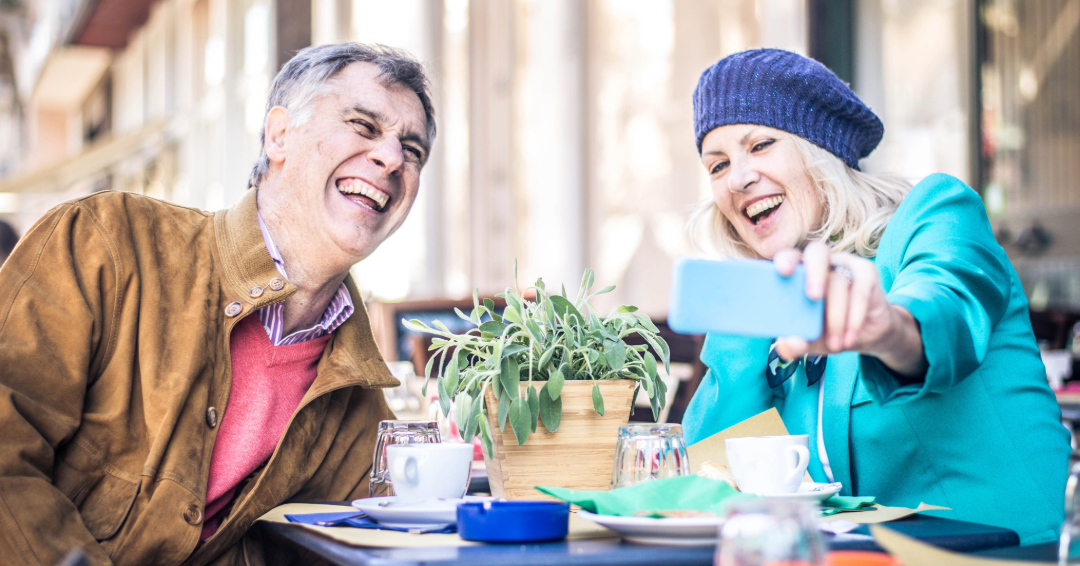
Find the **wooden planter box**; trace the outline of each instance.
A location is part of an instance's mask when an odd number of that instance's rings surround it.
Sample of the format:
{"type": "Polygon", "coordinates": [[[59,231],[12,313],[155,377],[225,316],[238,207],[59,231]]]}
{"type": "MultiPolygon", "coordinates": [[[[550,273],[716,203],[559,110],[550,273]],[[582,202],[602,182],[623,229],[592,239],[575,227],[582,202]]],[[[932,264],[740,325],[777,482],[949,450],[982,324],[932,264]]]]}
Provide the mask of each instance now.
{"type": "MultiPolygon", "coordinates": [[[[493,455],[484,454],[492,496],[510,499],[553,499],[536,490],[532,486],[553,486],[584,490],[609,490],[619,427],[628,423],[635,384],[635,380],[604,380],[598,382],[605,406],[605,415],[601,417],[594,411],[592,403],[593,380],[567,380],[562,390],[562,421],[557,433],[550,433],[541,422],[520,447],[508,421],[504,431],[499,431],[496,410],[489,411],[487,417],[492,433],[493,455]]],[[[495,408],[499,403],[489,388],[485,400],[488,407],[495,408]]],[[[534,381],[532,385],[539,393],[545,382],[534,381]]],[[[522,382],[522,395],[528,385],[522,382]]]]}

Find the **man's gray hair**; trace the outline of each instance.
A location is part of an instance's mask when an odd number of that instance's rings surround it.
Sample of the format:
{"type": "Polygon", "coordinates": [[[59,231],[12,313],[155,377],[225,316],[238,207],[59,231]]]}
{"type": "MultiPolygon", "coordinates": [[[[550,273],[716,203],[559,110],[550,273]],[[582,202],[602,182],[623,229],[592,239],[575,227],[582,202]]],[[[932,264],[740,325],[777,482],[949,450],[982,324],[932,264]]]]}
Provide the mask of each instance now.
{"type": "MultiPolygon", "coordinates": [[[[421,64],[405,51],[382,45],[368,45],[357,43],[343,43],[304,48],[285,64],[274,80],[266,107],[266,116],[275,106],[281,106],[289,112],[290,126],[299,126],[311,119],[311,104],[325,93],[327,82],[350,64],[360,62],[372,64],[380,69],[380,77],[386,85],[400,84],[407,87],[417,95],[425,111],[427,135],[429,143],[434,141],[436,130],[433,107],[430,95],[430,82],[421,64]]],[[[260,134],[260,155],[249,177],[249,188],[256,187],[264,180],[269,168],[269,159],[265,151],[265,114],[264,126],[260,134]]]]}

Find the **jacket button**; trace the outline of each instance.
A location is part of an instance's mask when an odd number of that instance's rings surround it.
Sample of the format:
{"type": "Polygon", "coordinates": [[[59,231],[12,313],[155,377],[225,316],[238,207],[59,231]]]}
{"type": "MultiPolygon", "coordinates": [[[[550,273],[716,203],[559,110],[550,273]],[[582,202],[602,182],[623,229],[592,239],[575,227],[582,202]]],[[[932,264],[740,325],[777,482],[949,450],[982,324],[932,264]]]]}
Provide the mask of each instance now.
{"type": "Polygon", "coordinates": [[[261,286],[254,286],[249,292],[249,296],[253,298],[258,298],[262,296],[264,292],[264,288],[261,286]]]}
{"type": "Polygon", "coordinates": [[[184,512],[183,514],[185,521],[192,525],[200,525],[203,519],[203,513],[199,505],[195,504],[191,504],[184,512]]]}
{"type": "Polygon", "coordinates": [[[207,425],[211,428],[215,428],[218,422],[218,416],[215,407],[212,406],[207,409],[206,416],[206,421],[207,425]]]}
{"type": "Polygon", "coordinates": [[[234,317],[238,315],[242,312],[243,308],[242,303],[235,301],[226,306],[225,310],[225,314],[229,317],[234,317]]]}
{"type": "Polygon", "coordinates": [[[285,284],[284,280],[280,278],[274,277],[269,283],[270,288],[275,291],[279,291],[284,288],[285,284]]]}

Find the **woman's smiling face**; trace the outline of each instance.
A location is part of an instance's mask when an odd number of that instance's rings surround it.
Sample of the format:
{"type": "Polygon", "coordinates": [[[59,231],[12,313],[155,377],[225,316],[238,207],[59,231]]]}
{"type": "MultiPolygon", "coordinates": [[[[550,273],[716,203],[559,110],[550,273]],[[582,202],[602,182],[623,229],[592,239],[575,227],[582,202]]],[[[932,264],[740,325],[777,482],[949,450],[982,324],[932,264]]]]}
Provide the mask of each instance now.
{"type": "Polygon", "coordinates": [[[702,161],[709,175],[713,198],[718,208],[743,241],[761,258],[770,259],[781,249],[799,247],[806,242],[810,233],[821,225],[825,213],[819,190],[815,186],[794,143],[791,134],[764,126],[750,125],[726,125],[710,131],[702,141],[702,161]]]}

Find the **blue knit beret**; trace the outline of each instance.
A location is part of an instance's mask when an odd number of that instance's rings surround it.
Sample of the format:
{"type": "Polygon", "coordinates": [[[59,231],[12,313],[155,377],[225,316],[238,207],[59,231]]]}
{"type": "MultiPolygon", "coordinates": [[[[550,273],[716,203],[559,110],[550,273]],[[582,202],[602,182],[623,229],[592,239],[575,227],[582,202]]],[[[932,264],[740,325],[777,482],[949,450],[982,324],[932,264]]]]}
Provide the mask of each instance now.
{"type": "Polygon", "coordinates": [[[773,49],[756,49],[733,54],[719,61],[703,73],[693,94],[696,143],[700,154],[704,137],[716,127],[734,124],[762,125],[797,135],[833,153],[854,169],[858,169],[858,160],[868,155],[879,144],[884,132],[882,122],[836,75],[819,62],[788,51],[773,49]]]}

